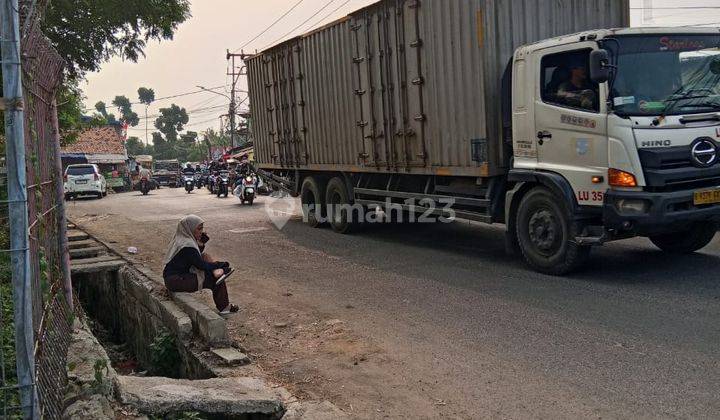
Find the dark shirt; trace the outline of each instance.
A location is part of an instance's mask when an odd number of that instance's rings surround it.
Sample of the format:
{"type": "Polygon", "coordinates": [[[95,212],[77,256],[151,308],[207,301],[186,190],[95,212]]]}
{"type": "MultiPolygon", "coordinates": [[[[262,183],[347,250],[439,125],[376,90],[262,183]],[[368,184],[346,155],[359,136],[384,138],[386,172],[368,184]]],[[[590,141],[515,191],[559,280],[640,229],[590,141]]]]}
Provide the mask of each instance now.
{"type": "Polygon", "coordinates": [[[211,271],[220,268],[220,263],[208,263],[203,260],[201,254],[195,249],[191,247],[185,247],[179,251],[165,267],[163,271],[163,277],[186,274],[190,272],[191,266],[203,271],[211,271]]]}

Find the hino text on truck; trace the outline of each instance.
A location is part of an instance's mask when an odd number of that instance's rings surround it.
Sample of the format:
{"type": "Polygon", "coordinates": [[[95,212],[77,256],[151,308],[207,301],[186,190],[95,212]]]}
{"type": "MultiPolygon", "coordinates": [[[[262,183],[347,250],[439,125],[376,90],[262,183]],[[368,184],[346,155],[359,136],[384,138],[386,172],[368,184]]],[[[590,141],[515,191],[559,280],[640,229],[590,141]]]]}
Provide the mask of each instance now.
{"type": "Polygon", "coordinates": [[[563,274],[583,264],[593,245],[644,235],[665,252],[684,253],[700,250],[714,238],[720,218],[720,30],[716,28],[628,28],[630,7],[627,0],[384,0],[308,34],[287,41],[247,58],[257,166],[269,181],[301,197],[307,223],[316,225],[326,217],[333,229],[344,234],[363,222],[352,210],[332,211],[334,205],[349,204],[369,209],[394,207],[441,217],[452,210],[456,218],[506,225],[507,248],[520,251],[529,265],[542,273],[563,274]]]}

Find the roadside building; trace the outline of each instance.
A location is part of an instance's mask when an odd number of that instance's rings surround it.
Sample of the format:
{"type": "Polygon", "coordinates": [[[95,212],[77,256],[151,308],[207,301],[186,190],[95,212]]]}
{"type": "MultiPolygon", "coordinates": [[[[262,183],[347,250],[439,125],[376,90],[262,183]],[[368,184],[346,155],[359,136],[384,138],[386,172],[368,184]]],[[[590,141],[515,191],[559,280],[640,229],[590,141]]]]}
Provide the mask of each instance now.
{"type": "Polygon", "coordinates": [[[127,165],[128,157],[121,125],[109,125],[105,126],[89,128],[80,133],[75,141],[61,148],[61,154],[63,169],[71,164],[77,164],[84,163],[97,164],[106,179],[108,187],[118,190],[125,189],[129,184],[129,175],[127,165]]]}

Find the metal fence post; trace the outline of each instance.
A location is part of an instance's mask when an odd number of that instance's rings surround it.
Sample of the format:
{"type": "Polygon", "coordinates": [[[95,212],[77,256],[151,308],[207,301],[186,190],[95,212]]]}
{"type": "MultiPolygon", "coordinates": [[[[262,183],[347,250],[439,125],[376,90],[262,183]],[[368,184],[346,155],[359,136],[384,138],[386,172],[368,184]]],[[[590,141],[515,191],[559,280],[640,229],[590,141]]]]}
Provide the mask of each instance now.
{"type": "Polygon", "coordinates": [[[8,175],[8,211],[10,223],[10,236],[14,315],[16,340],[17,374],[25,418],[39,418],[39,407],[35,385],[34,338],[32,318],[31,269],[29,263],[28,225],[23,97],[22,86],[18,0],[0,0],[0,28],[3,89],[6,108],[5,113],[6,155],[8,175]]]}
{"type": "MultiPolygon", "coordinates": [[[[55,200],[57,204],[56,215],[56,222],[58,226],[58,239],[59,255],[61,262],[63,273],[63,287],[68,307],[72,313],[73,309],[73,300],[70,261],[67,236],[67,219],[65,211],[64,188],[63,181],[56,182],[55,200]]],[[[57,109],[57,102],[53,99],[52,106],[53,111],[51,115],[54,134],[54,141],[52,142],[55,159],[55,172],[58,177],[62,177],[63,172],[61,158],[60,133],[57,109]]]]}

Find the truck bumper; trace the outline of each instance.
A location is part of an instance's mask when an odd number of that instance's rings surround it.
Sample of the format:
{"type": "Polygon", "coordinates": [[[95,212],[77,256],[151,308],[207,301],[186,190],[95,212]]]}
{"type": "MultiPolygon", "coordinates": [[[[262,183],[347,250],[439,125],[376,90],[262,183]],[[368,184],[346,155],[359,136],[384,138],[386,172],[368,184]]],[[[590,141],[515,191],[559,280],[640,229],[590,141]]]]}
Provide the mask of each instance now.
{"type": "Polygon", "coordinates": [[[681,231],[698,222],[720,223],[720,203],[700,206],[695,206],[693,202],[694,190],[654,193],[650,192],[620,191],[608,191],[605,196],[605,200],[603,208],[603,221],[606,228],[617,234],[647,236],[658,234],[681,231]],[[630,206],[623,206],[630,202],[630,206]]]}

